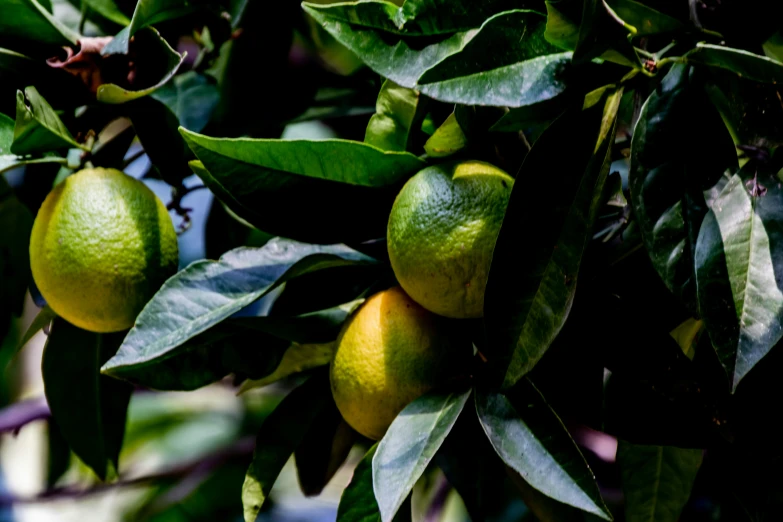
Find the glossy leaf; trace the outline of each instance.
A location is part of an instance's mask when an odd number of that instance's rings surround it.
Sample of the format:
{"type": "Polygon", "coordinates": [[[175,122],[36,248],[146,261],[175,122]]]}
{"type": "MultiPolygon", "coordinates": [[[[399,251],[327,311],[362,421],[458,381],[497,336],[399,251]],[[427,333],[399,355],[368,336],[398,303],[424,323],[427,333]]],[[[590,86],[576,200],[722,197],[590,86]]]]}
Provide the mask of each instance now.
{"type": "Polygon", "coordinates": [[[263,296],[286,281],[318,270],[373,262],[370,258],[341,245],[319,247],[276,238],[260,248],[239,248],[226,253],[217,261],[197,261],[168,280],[145,307],[117,353],[103,368],[104,373],[120,375],[135,367],[140,368],[160,358],[165,359],[189,339],[217,324],[263,296]]]}
{"type": "Polygon", "coordinates": [[[54,46],[62,46],[75,45],[79,37],[78,33],[68,28],[40,3],[35,0],[5,0],[2,5],[2,15],[0,19],[0,43],[6,39],[12,40],[26,40],[54,46]]]}
{"type": "Polygon", "coordinates": [[[684,58],[689,63],[723,69],[736,74],[741,77],[760,82],[776,84],[783,83],[783,63],[768,57],[755,54],[744,50],[725,47],[711,44],[699,43],[694,50],[688,53],[684,58]]]}
{"type": "Polygon", "coordinates": [[[432,98],[453,103],[518,107],[549,99],[561,93],[565,88],[564,72],[571,58],[570,53],[561,53],[544,39],[545,18],[537,12],[517,10],[499,14],[487,20],[472,39],[458,52],[446,57],[422,74],[418,81],[420,90],[432,98]]]}
{"type": "Polygon", "coordinates": [[[499,393],[475,391],[475,399],[479,420],[490,442],[501,459],[535,489],[554,499],[607,520],[612,518],[602,499],[593,474],[560,420],[529,381],[525,380],[519,382],[519,389],[514,390],[516,402],[521,409],[516,409],[508,397],[499,393]]]}
{"type": "Polygon", "coordinates": [[[323,372],[312,377],[288,395],[265,420],[256,438],[256,448],[242,488],[242,499],[245,522],[253,522],[257,520],[258,513],[268,497],[272,487],[284,465],[305,437],[307,432],[322,410],[327,406],[330,399],[328,379],[328,375],[323,372]]]}
{"type": "Polygon", "coordinates": [[[458,121],[455,113],[452,113],[446,120],[433,134],[427,141],[424,146],[425,151],[428,156],[435,158],[447,157],[463,149],[467,144],[467,139],[458,121]]]}
{"type": "Polygon", "coordinates": [[[344,489],[339,503],[336,522],[381,522],[381,516],[375,496],[373,485],[373,461],[379,444],[375,443],[370,449],[354,470],[353,476],[348,486],[344,489]]]}
{"type": "Polygon", "coordinates": [[[716,110],[705,100],[701,85],[690,66],[675,65],[651,94],[642,109],[633,134],[629,183],[634,214],[653,265],[667,286],[695,312],[696,286],[693,264],[693,253],[699,228],[708,210],[703,192],[718,183],[725,171],[737,169],[737,160],[733,142],[716,110]],[[692,155],[691,150],[709,150],[710,154],[692,155]]]}
{"type": "Polygon", "coordinates": [[[167,106],[176,117],[182,127],[193,132],[200,132],[208,123],[219,101],[219,92],[216,85],[209,82],[206,76],[199,74],[194,71],[189,71],[183,74],[176,75],[173,80],[156,91],[152,96],[167,106]]]}
{"type": "Polygon", "coordinates": [[[343,140],[308,141],[304,140],[268,140],[211,138],[183,130],[182,134],[206,170],[197,172],[208,187],[233,211],[251,224],[268,233],[315,243],[329,243],[373,239],[384,236],[392,202],[404,181],[424,166],[423,161],[410,153],[385,151],[367,144],[343,140]]]}
{"type": "Polygon", "coordinates": [[[325,5],[304,3],[303,8],[337,40],[358,55],[363,62],[376,72],[402,86],[412,88],[423,72],[447,56],[460,50],[474,35],[475,31],[465,31],[452,34],[434,35],[428,32],[418,32],[413,28],[402,33],[394,22],[397,7],[393,4],[381,1],[366,1],[368,2],[344,3],[325,5]],[[355,14],[357,9],[361,9],[361,15],[355,14]]]}
{"type": "Polygon", "coordinates": [[[112,83],[105,83],[99,86],[96,95],[98,101],[109,104],[120,104],[135,100],[153,93],[172,79],[185,59],[185,53],[180,54],[172,48],[167,41],[158,34],[155,30],[151,28],[134,35],[134,50],[151,62],[157,60],[156,69],[158,73],[155,77],[148,80],[149,85],[128,89],[112,83]]]}
{"type": "Polygon", "coordinates": [[[383,84],[377,100],[376,112],[371,118],[366,130],[364,142],[386,151],[403,151],[410,150],[411,139],[415,136],[424,116],[423,108],[425,104],[419,92],[396,84],[390,80],[386,80],[383,84]]]}
{"type": "Polygon", "coordinates": [[[739,174],[734,175],[714,202],[701,227],[696,245],[695,258],[698,297],[701,313],[714,347],[728,375],[733,391],[747,374],[783,336],[783,292],[780,285],[783,257],[779,252],[783,235],[783,192],[777,179],[762,177],[755,186],[753,165],[749,163],[739,174]],[[752,195],[749,190],[755,190],[757,195],[752,195]]]}
{"type": "Polygon", "coordinates": [[[10,149],[13,154],[20,155],[48,152],[54,149],[60,149],[68,147],[75,147],[88,150],[86,146],[75,141],[73,137],[49,103],[40,95],[35,87],[31,86],[26,88],[24,92],[17,90],[16,111],[16,117],[14,129],[14,139],[10,149]]]}
{"type": "Polygon", "coordinates": [[[102,479],[106,479],[110,464],[117,469],[119,455],[124,435],[127,409],[132,390],[131,385],[100,375],[100,367],[116,350],[122,341],[124,333],[98,334],[82,330],[58,318],[54,322],[45,346],[42,364],[42,372],[47,401],[57,425],[74,453],[102,479]]]}
{"type": "Polygon", "coordinates": [[[495,248],[486,292],[484,309],[487,340],[487,355],[495,368],[491,376],[506,387],[512,386],[538,362],[561,329],[569,313],[576,288],[576,282],[583,253],[591,234],[593,221],[601,198],[604,181],[608,172],[617,112],[623,89],[610,89],[592,106],[582,111],[573,110],[555,121],[536,142],[526,157],[514,187],[495,248]],[[523,256],[519,253],[519,241],[524,236],[527,247],[523,256]],[[564,142],[572,144],[567,155],[560,152],[564,142]],[[556,187],[546,172],[558,172],[556,187]],[[528,225],[534,222],[540,225],[532,228],[528,225]]]}
{"type": "Polygon", "coordinates": [[[428,393],[406,406],[393,422],[379,444],[373,460],[373,485],[381,516],[382,521],[391,521],[431,461],[459,417],[470,394],[470,388],[451,391],[438,390],[428,393]]]}
{"type": "Polygon", "coordinates": [[[653,446],[639,445],[620,440],[618,446],[617,457],[622,473],[622,480],[625,499],[625,513],[627,522],[677,522],[688,499],[703,457],[703,451],[699,449],[680,448],[669,446],[653,446]]]}

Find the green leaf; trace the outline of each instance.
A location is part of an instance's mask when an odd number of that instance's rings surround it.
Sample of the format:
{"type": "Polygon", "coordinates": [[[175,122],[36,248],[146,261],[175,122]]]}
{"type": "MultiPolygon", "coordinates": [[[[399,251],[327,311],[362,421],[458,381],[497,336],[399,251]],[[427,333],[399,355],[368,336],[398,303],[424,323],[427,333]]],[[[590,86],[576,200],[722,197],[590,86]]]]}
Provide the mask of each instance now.
{"type": "Polygon", "coordinates": [[[359,56],[362,61],[374,71],[402,86],[412,88],[423,72],[447,56],[460,50],[474,35],[475,31],[460,32],[453,34],[434,35],[429,32],[416,32],[416,27],[404,32],[400,31],[394,21],[397,7],[391,3],[373,0],[353,3],[342,3],[327,5],[304,3],[302,7],[336,39],[359,56]],[[360,9],[361,15],[355,13],[360,9]]]}
{"type": "Polygon", "coordinates": [[[561,53],[544,39],[545,18],[537,12],[517,10],[497,15],[487,20],[470,41],[466,42],[461,50],[446,57],[423,73],[418,82],[421,92],[437,100],[455,103],[517,107],[549,99],[561,93],[565,89],[564,72],[570,62],[571,53],[561,53]]]}
{"type": "Polygon", "coordinates": [[[608,51],[617,53],[628,66],[639,67],[639,60],[633,47],[627,37],[632,28],[626,26],[623,20],[606,4],[605,0],[589,0],[584,3],[584,8],[579,30],[579,36],[573,55],[574,63],[586,63],[595,58],[602,56],[608,51]]]}
{"type": "Polygon", "coordinates": [[[451,430],[462,411],[472,390],[463,389],[452,391],[436,391],[430,392],[417,399],[403,409],[393,422],[378,446],[372,463],[373,471],[372,477],[382,521],[392,521],[398,510],[408,496],[451,430]]]}
{"type": "Polygon", "coordinates": [[[286,350],[279,364],[275,370],[264,378],[245,381],[240,389],[241,394],[251,389],[263,387],[283,379],[293,374],[329,364],[334,356],[335,344],[331,343],[316,344],[312,343],[306,344],[292,343],[290,347],[286,350]]]}
{"type": "Polygon", "coordinates": [[[185,59],[186,53],[180,54],[172,48],[166,40],[160,36],[156,30],[150,28],[140,32],[134,36],[134,52],[145,57],[150,62],[149,67],[154,63],[157,73],[145,83],[151,83],[151,85],[132,89],[127,89],[111,83],[105,83],[99,86],[96,95],[98,101],[109,104],[122,104],[151,94],[171,80],[185,59]]]}
{"type": "Polygon", "coordinates": [[[31,86],[22,91],[17,91],[16,110],[16,117],[14,131],[14,139],[10,149],[13,154],[21,155],[48,152],[54,149],[69,147],[76,147],[85,150],[90,150],[86,146],[75,141],[73,137],[48,102],[40,95],[35,87],[31,86]]]}
{"type": "Polygon", "coordinates": [[[514,187],[495,248],[487,286],[484,309],[488,351],[487,355],[494,366],[493,378],[503,382],[504,387],[512,386],[538,362],[561,329],[569,313],[576,288],[576,282],[583,254],[591,234],[596,211],[601,202],[602,189],[609,167],[616,117],[623,90],[610,87],[594,105],[584,110],[573,110],[555,121],[536,142],[526,157],[514,187]],[[528,246],[524,255],[520,257],[519,242],[523,236],[528,246]],[[562,143],[570,143],[569,154],[562,154],[562,143]],[[557,173],[557,183],[553,186],[551,177],[542,173],[557,173]],[[541,194],[556,194],[557,204],[541,194]],[[528,225],[534,222],[539,225],[532,228],[528,225]]]}
{"type": "Polygon", "coordinates": [[[173,80],[156,91],[152,97],[165,104],[174,114],[182,127],[193,132],[200,132],[207,125],[219,101],[219,92],[216,85],[208,81],[207,77],[194,71],[189,71],[183,74],[176,75],[173,80]]]}
{"type": "Polygon", "coordinates": [[[82,330],[57,317],[54,322],[44,350],[42,362],[42,372],[46,397],[53,416],[73,452],[103,480],[107,477],[111,463],[116,471],[125,428],[126,414],[132,390],[128,384],[100,375],[100,367],[116,350],[122,341],[124,333],[98,334],[82,330]]]}
{"type": "Polygon", "coordinates": [[[134,129],[149,159],[157,173],[164,181],[173,186],[177,186],[191,173],[187,162],[193,157],[184,140],[178,131],[180,123],[177,117],[167,105],[160,101],[151,97],[146,97],[131,102],[128,106],[128,113],[134,129]]]}
{"type": "Polygon", "coordinates": [[[23,40],[55,46],[64,46],[75,45],[80,37],[76,32],[71,30],[61,22],[36,0],[3,0],[0,10],[2,10],[2,17],[0,17],[0,41],[11,40],[23,40]]]}
{"type": "Polygon", "coordinates": [[[22,337],[17,345],[17,351],[22,350],[31,339],[40,331],[48,327],[57,316],[57,315],[49,306],[44,306],[33,320],[23,336],[22,337]]]}
{"type": "Polygon", "coordinates": [[[734,175],[720,194],[713,202],[710,211],[703,221],[696,246],[695,259],[698,298],[701,312],[714,347],[727,373],[733,390],[747,374],[783,336],[783,292],[780,285],[783,257],[779,251],[781,244],[777,242],[783,235],[783,190],[778,179],[771,176],[760,176],[758,182],[754,181],[755,168],[750,161],[740,173],[734,175]],[[748,190],[755,190],[758,195],[752,195],[748,190]]]}
{"type": "Polygon", "coordinates": [[[607,520],[612,518],[602,499],[594,477],[586,462],[560,420],[544,400],[538,391],[527,379],[519,382],[519,389],[514,390],[515,402],[525,409],[516,410],[507,396],[497,393],[475,392],[476,409],[482,426],[490,442],[501,459],[535,489],[554,499],[607,520]],[[518,411],[523,411],[524,418],[520,417],[518,411]]]}
{"type": "Polygon", "coordinates": [[[447,157],[463,149],[467,144],[467,138],[461,128],[455,113],[452,113],[425,143],[424,148],[428,156],[436,158],[447,157]]]}
{"type": "Polygon", "coordinates": [[[385,151],[364,143],[336,139],[320,141],[210,138],[181,129],[183,137],[207,170],[197,172],[207,186],[234,212],[259,229],[272,234],[315,243],[327,243],[372,239],[384,236],[389,212],[395,196],[406,179],[425,166],[424,162],[410,153],[385,151]]]}
{"type": "Polygon", "coordinates": [[[691,67],[677,63],[645,102],[634,130],[631,148],[629,182],[635,219],[640,228],[646,249],[656,270],[668,288],[682,299],[691,310],[696,311],[696,285],[693,261],[693,253],[699,228],[707,210],[704,192],[717,184],[726,170],[737,170],[737,157],[732,140],[717,112],[704,98],[704,92],[691,67]],[[693,150],[710,150],[709,154],[692,154],[693,150]]]}
{"type": "MultiPolygon", "coordinates": [[[[0,235],[0,265],[2,277],[0,283],[0,320],[5,319],[7,310],[17,315],[22,313],[24,299],[31,277],[29,257],[29,244],[33,221],[33,217],[28,209],[16,196],[4,178],[0,175],[0,229],[4,231],[0,235]]],[[[0,130],[2,127],[0,120],[0,130]]]]}
{"type": "Polygon", "coordinates": [[[726,70],[736,74],[741,77],[759,82],[776,84],[783,83],[783,63],[765,56],[758,55],[744,50],[703,43],[698,43],[695,49],[686,54],[683,58],[689,63],[726,70]]]}
{"type": "Polygon", "coordinates": [[[682,510],[689,499],[692,487],[703,458],[703,451],[699,449],[691,449],[666,446],[655,446],[639,445],[620,440],[618,446],[617,457],[622,473],[622,482],[625,499],[625,513],[627,522],[678,522],[682,510]]]}
{"type": "Polygon", "coordinates": [[[573,8],[578,3],[565,0],[546,0],[547,16],[545,38],[552,44],[562,49],[569,50],[574,50],[577,45],[579,37],[579,23],[573,20],[581,20],[581,8],[576,17],[573,8]],[[568,11],[565,10],[571,7],[568,11]]]}
{"type": "Polygon", "coordinates": [[[373,262],[370,259],[344,246],[337,245],[321,247],[277,239],[260,248],[239,248],[226,253],[217,261],[197,261],[168,280],[144,308],[117,353],[102,369],[105,373],[118,375],[172,356],[173,352],[189,339],[219,323],[289,280],[321,269],[373,262]]]}
{"type": "Polygon", "coordinates": [[[377,99],[376,112],[371,118],[366,130],[364,142],[386,151],[405,151],[410,149],[411,142],[424,117],[424,102],[418,91],[395,84],[392,80],[386,80],[383,84],[377,99]]]}
{"type": "Polygon", "coordinates": [[[129,25],[131,21],[122,11],[114,0],[82,0],[84,5],[88,6],[92,10],[96,12],[106,19],[123,26],[129,25]]]}
{"type": "Polygon", "coordinates": [[[254,522],[282,468],[302,441],[321,411],[328,406],[330,397],[327,371],[312,377],[288,395],[265,420],[256,438],[256,448],[242,488],[242,499],[245,522],[254,522]]]}
{"type": "Polygon", "coordinates": [[[515,132],[544,125],[548,126],[554,120],[563,113],[567,106],[567,95],[562,95],[554,98],[522,107],[511,109],[492,125],[489,131],[498,132],[515,132]]]}
{"type": "Polygon", "coordinates": [[[373,463],[379,444],[375,443],[359,463],[354,472],[350,483],[343,491],[339,504],[336,522],[381,522],[381,516],[375,496],[373,485],[373,463]]]}
{"type": "Polygon", "coordinates": [[[40,63],[27,56],[11,50],[0,47],[0,74],[5,73],[16,76],[26,76],[34,74],[36,70],[40,70],[40,63]]]}
{"type": "Polygon", "coordinates": [[[645,36],[655,34],[667,33],[679,31],[684,29],[683,23],[679,20],[654,9],[642,3],[631,0],[605,0],[605,2],[622,21],[629,26],[633,28],[631,32],[635,36],[645,36]]]}
{"type": "Polygon", "coordinates": [[[417,22],[419,26],[434,33],[455,32],[470,29],[478,26],[480,22],[495,14],[511,10],[519,7],[520,2],[516,0],[408,0],[395,12],[395,20],[403,29],[412,21],[417,22]]]}
{"type": "MultiPolygon", "coordinates": [[[[187,0],[138,0],[129,26],[120,31],[101,53],[105,55],[112,54],[129,54],[129,40],[143,29],[155,24],[190,14],[199,8],[201,2],[191,2],[187,0]]],[[[117,22],[124,24],[128,22],[117,22]]]]}

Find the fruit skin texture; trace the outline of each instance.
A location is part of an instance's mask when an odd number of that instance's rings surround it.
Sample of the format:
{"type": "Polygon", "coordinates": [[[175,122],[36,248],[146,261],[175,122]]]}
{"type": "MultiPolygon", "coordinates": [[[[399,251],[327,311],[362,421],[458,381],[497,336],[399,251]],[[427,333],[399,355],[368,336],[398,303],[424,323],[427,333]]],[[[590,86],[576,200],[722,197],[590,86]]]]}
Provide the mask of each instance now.
{"type": "Polygon", "coordinates": [[[494,247],[505,214],[514,180],[503,171],[487,163],[476,161],[446,163],[425,168],[407,181],[395,200],[388,223],[387,238],[388,251],[392,267],[399,283],[412,298],[430,311],[450,318],[475,318],[483,316],[484,295],[494,247]]]}
{"type": "Polygon", "coordinates": [[[381,439],[396,416],[406,405],[439,384],[459,374],[469,360],[472,351],[469,343],[456,338],[446,320],[429,312],[410,299],[399,286],[373,295],[347,320],[338,338],[335,356],[330,367],[331,390],[336,404],[346,422],[362,435],[375,440],[381,439]]]}
{"type": "Polygon", "coordinates": [[[30,256],[33,278],[41,294],[56,313],[76,326],[90,331],[104,333],[124,330],[132,326],[139,312],[167,278],[176,272],[178,265],[177,235],[167,210],[154,193],[143,183],[117,170],[97,168],[83,170],[71,175],[49,193],[38,212],[32,230],[30,245],[30,256]]]}

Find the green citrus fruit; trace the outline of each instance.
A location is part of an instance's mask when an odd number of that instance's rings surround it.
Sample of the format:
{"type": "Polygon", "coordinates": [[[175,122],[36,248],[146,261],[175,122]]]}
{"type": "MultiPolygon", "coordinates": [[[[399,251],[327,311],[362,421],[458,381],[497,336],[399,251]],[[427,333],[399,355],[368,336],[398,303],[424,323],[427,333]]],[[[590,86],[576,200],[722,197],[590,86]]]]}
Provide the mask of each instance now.
{"type": "Polygon", "coordinates": [[[410,299],[399,286],[373,295],[347,320],[338,338],[336,352],[330,368],[331,390],[337,406],[346,422],[362,435],[379,441],[397,415],[405,406],[435,386],[456,375],[468,360],[471,352],[469,343],[457,340],[444,319],[429,312],[410,299]]]}
{"type": "Polygon", "coordinates": [[[38,289],[53,311],[76,326],[94,332],[110,332],[123,330],[132,326],[139,312],[167,278],[176,272],[178,264],[177,236],[166,207],[145,184],[117,170],[97,168],[82,170],[68,177],[48,194],[35,219],[30,240],[30,258],[33,277],[38,289]]]}
{"type": "Polygon", "coordinates": [[[424,169],[408,180],[395,200],[388,223],[387,236],[388,251],[392,267],[399,283],[412,298],[428,310],[447,317],[458,318],[474,318],[483,316],[484,293],[495,243],[502,223],[514,180],[503,171],[487,163],[476,161],[467,161],[433,166],[424,169]]]}

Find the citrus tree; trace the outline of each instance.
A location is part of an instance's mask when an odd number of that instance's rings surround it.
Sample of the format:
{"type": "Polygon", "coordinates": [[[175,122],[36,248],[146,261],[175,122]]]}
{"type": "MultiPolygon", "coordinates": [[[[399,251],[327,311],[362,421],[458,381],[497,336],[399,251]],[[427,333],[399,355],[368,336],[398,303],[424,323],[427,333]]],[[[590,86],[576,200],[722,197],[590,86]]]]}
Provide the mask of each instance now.
{"type": "MultiPolygon", "coordinates": [[[[783,4],[756,0],[433,0],[279,3],[169,0],[0,0],[0,179],[0,337],[5,336],[29,291],[40,311],[23,336],[8,336],[0,355],[4,365],[41,329],[48,335],[41,366],[52,436],[102,481],[122,482],[127,405],[134,394],[194,390],[219,382],[245,392],[271,386],[290,391],[274,408],[253,413],[254,452],[240,455],[244,478],[225,498],[249,522],[262,518],[277,477],[293,455],[303,493],[317,496],[356,447],[363,453],[339,502],[338,522],[441,520],[448,492],[458,496],[471,520],[618,520],[660,522],[683,520],[779,520],[782,515],[777,421],[783,325],[783,162],[776,148],[783,143],[783,4]],[[187,195],[204,187],[214,195],[206,228],[206,258],[177,266],[176,232],[186,238],[194,219],[187,195]],[[122,170],[147,157],[144,179],[168,183],[171,195],[162,200],[122,170]],[[319,122],[324,139],[290,138],[290,128],[303,122],[319,122]]],[[[17,431],[40,415],[14,416],[0,414],[2,431],[17,431]]],[[[2,401],[10,404],[14,376],[6,372],[2,401]]],[[[66,469],[60,463],[50,468],[53,485],[66,469]]],[[[208,510],[187,520],[216,520],[208,510]]]]}

